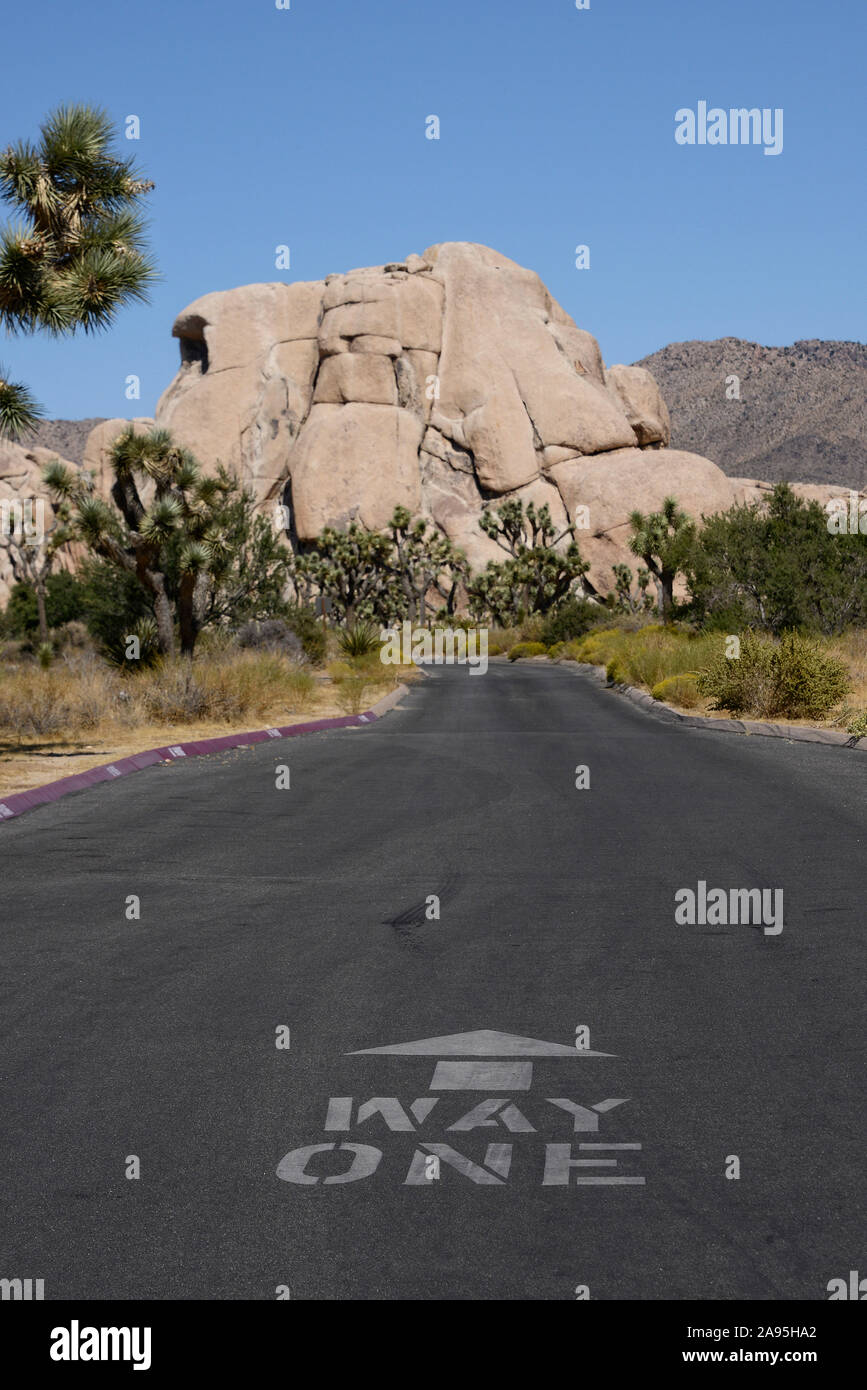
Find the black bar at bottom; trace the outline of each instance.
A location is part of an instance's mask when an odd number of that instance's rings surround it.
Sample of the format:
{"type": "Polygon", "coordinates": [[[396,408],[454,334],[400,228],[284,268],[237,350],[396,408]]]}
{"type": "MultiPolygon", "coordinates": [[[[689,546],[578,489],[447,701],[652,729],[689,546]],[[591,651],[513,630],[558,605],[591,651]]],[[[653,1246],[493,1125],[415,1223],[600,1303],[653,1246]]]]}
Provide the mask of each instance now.
{"type": "Polygon", "coordinates": [[[0,1306],[1,1365],[58,1377],[136,1374],[156,1381],[186,1373],[227,1375],[281,1366],[287,1376],[308,1381],[314,1373],[393,1377],[402,1364],[404,1375],[415,1380],[459,1369],[463,1377],[477,1357],[481,1372],[499,1377],[508,1372],[518,1339],[539,1359],[534,1378],[547,1379],[561,1363],[575,1374],[637,1372],[646,1375],[712,1365],[732,1370],[742,1366],[801,1366],[827,1372],[855,1370],[863,1359],[865,1312],[843,1302],[576,1302],[563,1319],[538,1324],[512,1312],[497,1341],[498,1316],[463,1303],[450,1312],[433,1312],[430,1302],[413,1313],[408,1304],[377,1313],[371,1303],[286,1302],[3,1302],[0,1306]]]}

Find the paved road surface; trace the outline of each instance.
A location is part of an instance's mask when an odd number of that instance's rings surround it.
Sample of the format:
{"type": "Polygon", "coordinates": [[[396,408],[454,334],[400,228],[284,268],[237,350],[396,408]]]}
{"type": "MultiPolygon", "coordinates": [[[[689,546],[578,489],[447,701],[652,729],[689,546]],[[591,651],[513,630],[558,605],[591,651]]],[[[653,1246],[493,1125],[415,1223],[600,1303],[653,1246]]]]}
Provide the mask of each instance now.
{"type": "Polygon", "coordinates": [[[596,1299],[825,1298],[827,1281],[864,1265],[863,1052],[865,758],[847,751],[661,725],[574,672],[542,665],[493,666],[485,677],[440,668],[381,723],[149,770],[33,812],[0,828],[3,891],[2,1276],[45,1278],[47,1298],[272,1298],[281,1284],[297,1299],[573,1299],[580,1284],[596,1299]],[[775,937],[754,926],[676,926],[674,893],[701,880],[710,886],[783,888],[786,928],[775,937]],[[569,1046],[570,1052],[455,1067],[447,1043],[405,1055],[354,1051],[485,1030],[569,1046]],[[573,1050],[576,1026],[589,1027],[592,1057],[573,1050]],[[290,765],[291,788],[276,789],[276,764],[290,765]],[[575,789],[575,766],[590,767],[590,789],[575,789]],[[126,899],[140,897],[141,921],[126,920],[126,899]],[[483,1085],[479,1066],[513,1068],[483,1085]],[[395,1098],[360,1118],[357,1108],[373,1098],[395,1098]],[[124,1176],[129,1155],[141,1160],[139,1181],[124,1176]],[[728,1156],[740,1158],[740,1180],[725,1178],[728,1156]],[[278,1025],[290,1028],[289,1050],[274,1045],[278,1025]]]}

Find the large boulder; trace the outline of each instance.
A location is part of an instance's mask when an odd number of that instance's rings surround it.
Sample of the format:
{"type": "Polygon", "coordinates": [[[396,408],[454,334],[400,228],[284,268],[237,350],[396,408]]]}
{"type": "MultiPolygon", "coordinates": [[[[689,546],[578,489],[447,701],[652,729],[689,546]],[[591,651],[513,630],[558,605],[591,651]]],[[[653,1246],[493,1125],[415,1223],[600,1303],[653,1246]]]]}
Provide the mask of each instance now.
{"type": "Polygon", "coordinates": [[[324,282],[256,285],[202,296],[179,315],[173,329],[181,348],[181,368],[157,406],[157,420],[213,468],[219,461],[237,470],[261,504],[290,493],[299,537],[305,535],[312,517],[381,511],[380,503],[365,504],[364,491],[374,485],[373,456],[390,460],[376,485],[380,493],[397,476],[406,495],[406,443],[415,441],[417,487],[423,470],[421,437],[394,409],[434,426],[440,437],[469,457],[480,508],[483,495],[504,495],[534,482],[551,460],[635,445],[637,436],[620,395],[607,384],[599,347],[554,301],[537,275],[487,247],[447,242],[400,263],[329,276],[324,282]],[[343,460],[358,460],[346,495],[335,492],[327,454],[337,437],[343,460]],[[320,406],[338,406],[347,414],[324,430],[320,406]],[[375,412],[355,407],[390,407],[375,412]]]}
{"type": "Polygon", "coordinates": [[[343,528],[354,519],[370,529],[384,529],[396,505],[403,505],[416,515],[420,505],[420,478],[418,455],[424,423],[413,413],[394,406],[353,402],[347,405],[315,404],[293,457],[292,490],[295,529],[300,540],[313,539],[327,524],[343,528]]]}
{"type": "Polygon", "coordinates": [[[738,490],[716,465],[698,455],[665,448],[631,448],[555,464],[549,474],[558,487],[571,519],[590,524],[577,533],[583,556],[591,564],[587,579],[601,593],[611,588],[613,565],[626,562],[634,571],[640,563],[629,549],[630,534],[629,517],[634,510],[659,511],[666,496],[674,496],[686,512],[697,519],[702,515],[724,510],[739,500],[738,490]]]}
{"type": "Polygon", "coordinates": [[[627,548],[630,511],[656,509],[670,493],[696,518],[757,493],[697,455],[670,449],[670,418],[654,378],[644,368],[604,364],[597,340],[574,323],[536,274],[490,248],[470,243],[442,243],[394,263],[330,275],[324,281],[254,285],[205,295],[178,315],[173,331],[181,347],[181,369],[158,403],[156,418],[211,469],[221,462],[236,470],[264,510],[277,501],[290,507],[293,543],[310,541],[325,524],[343,526],[353,519],[382,528],[398,503],[427,518],[464,550],[474,569],[503,555],[478,525],[481,510],[508,496],[548,503],[558,530],[589,507],[590,527],[577,532],[596,589],[609,589],[613,563],[636,563],[627,548]]]}
{"type": "Polygon", "coordinates": [[[639,446],[658,445],[668,446],[671,438],[670,416],[656,381],[648,371],[641,367],[617,364],[608,369],[605,375],[607,385],[620,402],[630,424],[634,430],[639,446]]]}

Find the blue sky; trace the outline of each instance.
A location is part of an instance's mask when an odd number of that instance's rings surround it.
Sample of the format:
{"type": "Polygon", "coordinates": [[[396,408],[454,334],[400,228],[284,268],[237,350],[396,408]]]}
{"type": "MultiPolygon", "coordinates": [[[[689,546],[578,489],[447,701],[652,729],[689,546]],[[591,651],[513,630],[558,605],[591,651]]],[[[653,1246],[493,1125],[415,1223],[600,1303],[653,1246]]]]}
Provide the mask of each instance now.
{"type": "Polygon", "coordinates": [[[127,5],[105,0],[9,6],[3,20],[4,70],[0,102],[0,142],[35,136],[42,116],[62,101],[102,104],[118,122],[139,115],[141,140],[118,142],[158,185],[148,201],[152,247],[162,275],[148,306],[127,310],[108,334],[59,342],[17,338],[0,344],[0,361],[35,390],[49,417],[150,414],[179,362],[170,326],[178,311],[202,293],[257,281],[315,279],[356,266],[385,263],[444,239],[484,242],[537,271],[575,320],[599,339],[606,362],[631,361],[672,341],[733,335],[773,345],[805,338],[863,339],[865,318],[865,49],[867,8],[862,0],[595,0],[586,11],[565,0],[293,0],[287,11],[266,0],[159,0],[127,5]],[[784,149],[776,158],[753,146],[680,146],[674,141],[675,111],[704,100],[711,106],[784,108],[784,149]],[[127,401],[123,383],[132,372],[141,379],[141,401],[127,401]],[[425,139],[425,118],[435,113],[441,121],[440,141],[425,139]],[[279,243],[291,247],[291,270],[274,268],[279,243]],[[577,244],[590,245],[590,270],[575,269],[577,244]]]}

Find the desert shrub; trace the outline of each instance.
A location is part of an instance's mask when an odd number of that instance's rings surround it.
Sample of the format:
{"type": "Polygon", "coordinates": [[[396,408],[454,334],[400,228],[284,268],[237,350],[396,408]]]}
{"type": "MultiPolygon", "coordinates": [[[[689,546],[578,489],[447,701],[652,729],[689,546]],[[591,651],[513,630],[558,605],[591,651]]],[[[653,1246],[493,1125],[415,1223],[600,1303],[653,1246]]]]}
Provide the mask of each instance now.
{"type": "Polygon", "coordinates": [[[512,647],[508,654],[510,661],[516,661],[522,659],[545,655],[547,650],[543,642],[525,641],[519,643],[512,647]]]}
{"type": "Polygon", "coordinates": [[[749,631],[741,636],[740,655],[737,660],[728,659],[723,651],[718,651],[712,661],[698,673],[697,685],[699,693],[712,699],[711,709],[726,710],[735,713],[750,712],[768,718],[776,711],[775,680],[772,643],[749,631]]]}
{"type": "Polygon", "coordinates": [[[153,668],[160,661],[159,643],[156,622],[150,616],[137,619],[128,632],[122,634],[113,634],[103,645],[103,655],[110,665],[131,672],[138,672],[153,668]],[[135,639],[138,645],[138,657],[127,654],[136,649],[131,646],[130,639],[135,639]]]}
{"type": "Polygon", "coordinates": [[[533,614],[524,618],[519,627],[520,640],[524,642],[543,642],[544,618],[538,614],[533,614]]]}
{"type": "Polygon", "coordinates": [[[606,665],[620,651],[625,635],[618,629],[603,628],[596,630],[580,641],[577,650],[577,660],[591,664],[606,665]]]}
{"type": "Polygon", "coordinates": [[[230,723],[246,717],[260,717],[273,710],[302,711],[312,703],[317,683],[307,667],[298,667],[277,653],[246,651],[203,657],[193,665],[186,659],[164,660],[133,678],[109,666],[91,650],[65,654],[44,671],[34,661],[22,667],[0,667],[0,734],[37,737],[72,736],[109,724],[138,725],[191,723],[200,720],[230,723]]]}
{"type": "Polygon", "coordinates": [[[544,618],[539,638],[547,647],[583,636],[599,621],[603,611],[598,605],[582,599],[570,598],[562,603],[544,618]]]}
{"type": "Polygon", "coordinates": [[[244,650],[220,659],[204,657],[193,665],[186,659],[164,661],[151,672],[144,673],[131,689],[136,713],[142,721],[172,724],[205,720],[227,722],[250,716],[260,716],[280,705],[293,712],[304,709],[311,701],[316,682],[306,669],[293,666],[286,658],[276,653],[244,650]]]}
{"type": "Polygon", "coordinates": [[[46,738],[63,734],[75,735],[96,727],[106,718],[115,715],[120,707],[121,681],[104,664],[86,653],[75,661],[57,660],[47,670],[34,663],[14,669],[0,670],[0,731],[6,736],[46,738]]]}
{"type": "Polygon", "coordinates": [[[507,653],[518,641],[523,640],[519,627],[507,628],[495,625],[488,628],[489,654],[493,644],[498,647],[501,654],[507,653]]]}
{"type": "Polygon", "coordinates": [[[861,712],[850,717],[846,727],[848,732],[859,737],[867,737],[867,710],[862,710],[861,712]]]}
{"type": "Polygon", "coordinates": [[[232,658],[202,663],[197,674],[208,695],[211,717],[233,719],[240,716],[263,715],[270,709],[282,705],[291,712],[301,711],[310,704],[317,684],[307,668],[297,666],[279,653],[256,652],[239,654],[232,658]]]}
{"type": "Polygon", "coordinates": [[[696,635],[671,628],[647,627],[625,639],[621,650],[632,683],[651,690],[657,684],[668,677],[695,670],[713,657],[720,650],[721,640],[719,635],[696,635]]]}
{"type": "Polygon", "coordinates": [[[841,661],[827,654],[820,642],[814,638],[805,637],[795,631],[782,634],[776,653],[776,664],[778,687],[779,713],[788,717],[821,718],[845,697],[851,686],[849,674],[841,661]]]}
{"type": "MultiPolygon", "coordinates": [[[[69,571],[57,571],[46,578],[46,615],[49,627],[54,628],[83,617],[85,609],[84,587],[80,579],[69,571]]],[[[19,581],[13,585],[6,607],[0,619],[0,630],[7,636],[20,639],[33,636],[38,630],[38,616],[36,594],[33,585],[19,581]]]]}
{"type": "Polygon", "coordinates": [[[372,622],[360,621],[344,627],[338,635],[338,644],[342,653],[349,657],[364,657],[380,651],[379,627],[372,622]]]}
{"type": "Polygon", "coordinates": [[[665,678],[652,688],[651,693],[655,699],[673,704],[688,709],[692,709],[698,706],[701,698],[697,687],[697,673],[691,672],[685,672],[665,678]]]}
{"type": "Polygon", "coordinates": [[[767,502],[738,505],[706,519],[688,567],[694,614],[704,623],[725,624],[730,633],[751,626],[779,635],[786,630],[808,630],[829,636],[842,634],[851,624],[863,625],[867,619],[867,535],[835,533],[825,509],[816,501],[807,501],[796,496],[788,483],[778,483],[767,502]]]}
{"type": "Polygon", "coordinates": [[[78,571],[82,586],[82,616],[90,633],[105,654],[123,652],[126,636],[134,633],[139,622],[153,617],[153,608],[148,596],[134,575],[128,574],[105,561],[87,558],[78,571]]]}
{"type": "Polygon", "coordinates": [[[58,683],[52,680],[53,672],[43,672],[38,667],[32,666],[16,673],[14,678],[7,676],[0,684],[0,729],[5,737],[15,735],[19,740],[24,737],[41,738],[57,734],[73,724],[71,705],[61,697],[58,683]]]}
{"type": "Polygon", "coordinates": [[[550,660],[557,661],[562,660],[567,647],[567,642],[560,641],[549,647],[547,653],[550,660]]]}
{"type": "Polygon", "coordinates": [[[577,661],[581,660],[579,654],[581,645],[581,639],[574,639],[563,644],[560,656],[560,660],[577,661]]]}
{"type": "Polygon", "coordinates": [[[85,624],[78,620],[70,620],[55,629],[52,633],[52,644],[56,652],[79,651],[92,648],[92,642],[85,624]]]}
{"type": "Polygon", "coordinates": [[[728,660],[722,652],[697,676],[698,691],[713,700],[712,709],[754,714],[760,717],[821,718],[845,697],[850,687],[850,677],[843,663],[827,653],[819,641],[795,632],[784,633],[779,644],[748,631],[741,639],[740,659],[728,660]]]}
{"type": "Polygon", "coordinates": [[[338,705],[345,713],[358,714],[366,709],[368,694],[373,688],[373,672],[367,663],[361,662],[346,661],[331,663],[327,671],[333,683],[335,698],[338,705]]]}
{"type": "Polygon", "coordinates": [[[619,627],[594,630],[578,643],[572,659],[605,666],[608,677],[613,683],[627,683],[650,690],[667,678],[695,670],[722,649],[722,638],[716,634],[697,634],[671,626],[648,624],[631,631],[619,627]]]}
{"type": "Polygon", "coordinates": [[[143,722],[170,724],[190,722],[206,718],[209,712],[209,701],[204,687],[197,677],[188,661],[184,660],[180,662],[166,662],[148,678],[144,677],[135,692],[136,707],[143,722]]]}
{"type": "Polygon", "coordinates": [[[289,608],[285,615],[286,622],[300,640],[306,659],[314,665],[322,665],[326,659],[327,642],[326,633],[320,620],[311,609],[302,605],[298,605],[289,608]]]}
{"type": "MultiPolygon", "coordinates": [[[[380,658],[378,642],[377,650],[364,656],[344,658],[330,663],[327,670],[333,686],[335,698],[339,707],[349,713],[360,713],[385,690],[393,689],[408,677],[406,668],[383,663],[380,658]]],[[[415,674],[412,670],[408,678],[415,674]]]]}
{"type": "Polygon", "coordinates": [[[281,654],[296,662],[305,658],[303,643],[295,631],[285,619],[279,618],[251,620],[243,624],[238,630],[236,636],[237,645],[243,650],[262,650],[281,654]]]}

